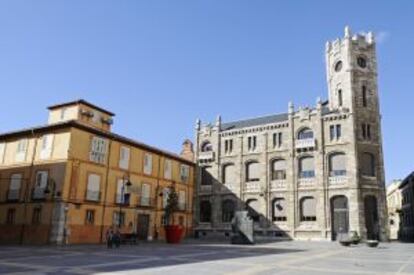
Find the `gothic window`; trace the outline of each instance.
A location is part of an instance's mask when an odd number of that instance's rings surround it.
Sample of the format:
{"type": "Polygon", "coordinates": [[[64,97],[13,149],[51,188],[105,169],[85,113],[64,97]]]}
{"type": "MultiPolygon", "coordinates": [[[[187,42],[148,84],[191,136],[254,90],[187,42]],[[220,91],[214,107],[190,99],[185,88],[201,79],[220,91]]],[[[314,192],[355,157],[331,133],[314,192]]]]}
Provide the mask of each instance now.
{"type": "Polygon", "coordinates": [[[222,174],[223,184],[231,184],[236,182],[236,174],[235,165],[233,164],[227,164],[223,166],[222,174]]]}
{"type": "Polygon", "coordinates": [[[286,161],[282,159],[276,159],[278,160],[273,160],[271,164],[271,179],[274,180],[282,180],[286,179],[286,161]]]}
{"type": "Polygon", "coordinates": [[[362,101],[363,107],[367,107],[367,88],[364,84],[362,87],[362,101]]]}
{"type": "Polygon", "coordinates": [[[335,71],[337,72],[341,71],[343,65],[342,61],[338,61],[335,65],[335,71]]]}
{"type": "Polygon", "coordinates": [[[311,197],[305,197],[300,200],[300,220],[303,221],[316,221],[316,202],[315,198],[311,197]]]}
{"type": "Polygon", "coordinates": [[[222,222],[225,223],[230,223],[232,220],[234,216],[235,212],[235,204],[233,200],[229,199],[226,200],[222,202],[222,222]]]}
{"type": "Polygon", "coordinates": [[[204,152],[209,152],[213,150],[212,144],[208,141],[207,141],[203,143],[201,147],[201,151],[204,152]]]}
{"type": "Polygon", "coordinates": [[[278,133],[273,133],[273,147],[281,147],[282,143],[282,133],[280,132],[278,133]]]}
{"type": "Polygon", "coordinates": [[[256,149],[257,145],[257,137],[255,136],[251,136],[249,137],[248,138],[248,150],[250,151],[254,151],[256,149]]]}
{"type": "Polygon", "coordinates": [[[342,132],[341,125],[339,124],[335,125],[331,125],[330,128],[330,139],[331,141],[336,139],[340,139],[342,134],[342,132]]]}
{"type": "Polygon", "coordinates": [[[346,175],[346,155],[343,153],[334,153],[329,156],[329,176],[331,177],[342,176],[346,175]]]}
{"type": "Polygon", "coordinates": [[[363,123],[362,126],[362,138],[365,140],[371,140],[371,125],[369,124],[363,123]]]}
{"type": "Polygon", "coordinates": [[[286,201],[284,198],[277,198],[273,200],[273,221],[287,221],[287,220],[286,205],[287,207],[286,201]]]}
{"type": "Polygon", "coordinates": [[[226,154],[228,154],[232,153],[233,149],[233,140],[231,139],[227,139],[229,140],[225,140],[225,150],[224,150],[226,154]]]}
{"type": "Polygon", "coordinates": [[[341,108],[343,106],[343,102],[342,91],[341,89],[339,90],[338,91],[338,104],[341,108]]]}
{"type": "Polygon", "coordinates": [[[252,162],[248,162],[246,165],[246,181],[248,182],[255,181],[259,181],[260,177],[260,165],[258,162],[254,161],[252,162]]]}
{"type": "Polygon", "coordinates": [[[200,204],[200,222],[205,223],[210,223],[211,221],[212,210],[211,209],[211,203],[208,201],[201,201],[200,204]]]}
{"type": "Polygon", "coordinates": [[[310,156],[306,156],[308,157],[303,157],[299,159],[299,177],[302,178],[311,178],[315,177],[314,160],[314,158],[310,156]]]}
{"type": "Polygon", "coordinates": [[[312,139],[314,136],[313,131],[311,129],[307,128],[303,129],[298,133],[298,139],[301,140],[308,139],[312,139]]]}
{"type": "Polygon", "coordinates": [[[367,62],[365,58],[363,57],[358,57],[357,59],[357,63],[359,67],[364,68],[366,68],[367,64],[367,62]]]}
{"type": "Polygon", "coordinates": [[[365,152],[365,153],[362,154],[361,161],[361,171],[362,175],[366,176],[375,177],[375,158],[373,154],[365,152]]]}

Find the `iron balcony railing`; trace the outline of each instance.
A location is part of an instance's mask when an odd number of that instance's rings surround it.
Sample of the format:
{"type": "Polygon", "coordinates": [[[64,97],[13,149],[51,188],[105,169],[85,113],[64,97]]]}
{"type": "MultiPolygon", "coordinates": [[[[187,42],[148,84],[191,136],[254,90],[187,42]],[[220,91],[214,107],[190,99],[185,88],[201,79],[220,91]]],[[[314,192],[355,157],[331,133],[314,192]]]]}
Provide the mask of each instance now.
{"type": "Polygon", "coordinates": [[[32,199],[35,200],[42,200],[46,199],[46,192],[45,194],[46,187],[35,187],[34,189],[33,187],[32,194],[32,199]]]}

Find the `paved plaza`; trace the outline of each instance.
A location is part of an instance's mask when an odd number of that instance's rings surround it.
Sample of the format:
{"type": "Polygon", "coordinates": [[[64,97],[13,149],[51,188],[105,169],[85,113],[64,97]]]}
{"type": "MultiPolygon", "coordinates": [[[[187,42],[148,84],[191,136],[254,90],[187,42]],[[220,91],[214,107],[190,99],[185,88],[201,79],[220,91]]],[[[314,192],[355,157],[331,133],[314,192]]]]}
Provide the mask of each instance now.
{"type": "Polygon", "coordinates": [[[0,247],[0,274],[7,274],[153,274],[192,274],[316,274],[414,274],[414,244],[388,243],[382,244],[376,249],[369,248],[364,245],[352,247],[341,247],[337,243],[323,242],[280,242],[248,246],[233,246],[221,243],[204,243],[192,241],[181,245],[170,245],[159,243],[148,243],[135,246],[124,246],[116,250],[108,250],[104,246],[42,247],[0,247]]]}

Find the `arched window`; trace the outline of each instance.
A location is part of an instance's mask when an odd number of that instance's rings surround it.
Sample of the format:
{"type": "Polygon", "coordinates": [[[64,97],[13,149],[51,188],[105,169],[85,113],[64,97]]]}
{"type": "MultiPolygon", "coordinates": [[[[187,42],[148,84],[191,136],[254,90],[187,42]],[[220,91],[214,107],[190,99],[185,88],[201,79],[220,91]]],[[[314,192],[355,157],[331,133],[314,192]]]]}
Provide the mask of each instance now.
{"type": "Polygon", "coordinates": [[[346,155],[343,153],[334,153],[329,156],[329,176],[331,177],[342,176],[346,175],[346,155]]]}
{"type": "Polygon", "coordinates": [[[314,160],[314,158],[310,156],[306,156],[308,157],[303,157],[299,159],[299,178],[311,178],[315,177],[314,160]]]}
{"type": "Polygon", "coordinates": [[[301,140],[307,139],[311,139],[315,136],[314,135],[312,130],[308,128],[305,128],[301,130],[298,134],[298,139],[301,140]]]}
{"type": "Polygon", "coordinates": [[[201,201],[200,204],[200,222],[205,223],[210,223],[211,221],[211,216],[212,212],[211,207],[211,203],[208,201],[201,201]]]}
{"type": "Polygon", "coordinates": [[[255,181],[259,181],[260,177],[260,166],[258,162],[254,161],[252,162],[250,162],[246,163],[246,181],[248,182],[255,181]]]}
{"type": "Polygon", "coordinates": [[[223,166],[222,175],[223,184],[232,184],[236,183],[236,174],[235,165],[233,164],[226,164],[223,166]]]}
{"type": "Polygon", "coordinates": [[[375,177],[375,158],[373,154],[365,152],[365,153],[362,154],[361,161],[361,171],[362,175],[366,176],[375,177]]]}
{"type": "Polygon", "coordinates": [[[235,203],[233,200],[229,199],[228,199],[222,202],[222,222],[225,223],[230,223],[232,220],[234,216],[235,212],[235,203]]]}
{"type": "Polygon", "coordinates": [[[303,221],[316,221],[316,202],[315,198],[311,197],[305,197],[300,200],[300,220],[303,221]]]}
{"type": "Polygon", "coordinates": [[[273,160],[271,164],[271,179],[274,180],[282,180],[286,179],[286,161],[282,159],[275,159],[277,160],[273,160]]]}
{"type": "Polygon", "coordinates": [[[212,144],[208,141],[206,141],[202,144],[201,149],[201,151],[204,152],[209,152],[213,150],[212,144]]]}
{"type": "Polygon", "coordinates": [[[277,198],[273,200],[273,221],[287,221],[286,209],[287,203],[286,205],[286,200],[283,198],[277,198]]]}

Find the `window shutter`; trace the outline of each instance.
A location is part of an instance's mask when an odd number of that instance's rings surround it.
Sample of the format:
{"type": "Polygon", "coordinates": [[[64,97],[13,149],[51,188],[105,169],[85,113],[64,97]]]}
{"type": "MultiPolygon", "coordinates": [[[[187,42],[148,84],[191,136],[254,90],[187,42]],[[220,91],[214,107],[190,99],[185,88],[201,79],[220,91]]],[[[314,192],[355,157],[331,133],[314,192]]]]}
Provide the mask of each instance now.
{"type": "Polygon", "coordinates": [[[302,216],[311,217],[316,217],[316,201],[314,198],[310,197],[308,198],[304,198],[302,201],[302,216]]]}
{"type": "Polygon", "coordinates": [[[52,150],[53,146],[54,135],[52,134],[48,134],[50,135],[44,135],[42,138],[41,142],[42,142],[41,146],[40,159],[47,159],[51,157],[52,150]]]}
{"type": "Polygon", "coordinates": [[[128,169],[129,167],[130,153],[130,149],[127,147],[121,146],[120,149],[120,154],[119,167],[123,169],[128,169]]]}
{"type": "Polygon", "coordinates": [[[185,204],[186,200],[186,195],[185,191],[179,191],[179,203],[181,204],[185,204]]]}
{"type": "Polygon", "coordinates": [[[274,216],[277,217],[286,217],[286,200],[282,198],[278,199],[275,199],[273,207],[274,207],[274,216]]]}
{"type": "Polygon", "coordinates": [[[99,192],[100,190],[100,176],[95,174],[90,174],[88,178],[88,190],[96,192],[99,192]]]}
{"type": "Polygon", "coordinates": [[[144,173],[148,175],[152,174],[152,155],[148,154],[145,154],[144,159],[144,173]]]}
{"type": "Polygon", "coordinates": [[[28,141],[27,139],[23,139],[19,141],[17,146],[16,159],[15,159],[17,162],[21,162],[25,160],[26,156],[28,141]]]}
{"type": "Polygon", "coordinates": [[[22,174],[13,174],[11,177],[10,186],[10,190],[19,190],[21,188],[22,174]]]}
{"type": "Polygon", "coordinates": [[[171,160],[166,159],[164,165],[164,178],[167,179],[171,179],[172,177],[172,164],[171,160]]]}
{"type": "Polygon", "coordinates": [[[0,143],[0,163],[1,165],[4,161],[5,149],[5,146],[6,148],[5,143],[0,143]]]}

